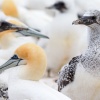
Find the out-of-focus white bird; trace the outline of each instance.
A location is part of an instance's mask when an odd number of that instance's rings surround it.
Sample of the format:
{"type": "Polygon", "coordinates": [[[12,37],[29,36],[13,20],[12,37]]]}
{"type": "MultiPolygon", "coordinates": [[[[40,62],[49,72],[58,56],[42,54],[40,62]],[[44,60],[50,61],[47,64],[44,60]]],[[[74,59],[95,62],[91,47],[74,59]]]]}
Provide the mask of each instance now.
{"type": "Polygon", "coordinates": [[[76,17],[77,12],[75,8],[75,6],[73,0],[68,0],[64,1],[59,1],[55,3],[55,4],[50,7],[47,8],[50,9],[54,9],[56,11],[56,15],[53,21],[48,28],[48,30],[46,30],[47,33],[50,38],[50,40],[46,40],[40,39],[40,42],[39,40],[38,45],[42,46],[42,48],[43,46],[46,52],[48,65],[48,71],[52,70],[52,71],[56,72],[57,71],[58,73],[58,69],[60,69],[63,64],[67,62],[74,56],[78,55],[84,51],[87,46],[88,42],[87,44],[87,35],[86,33],[82,28],[81,26],[80,29],[76,26],[72,26],[72,22],[76,17]]]}
{"type": "Polygon", "coordinates": [[[45,99],[52,100],[71,100],[68,97],[47,86],[41,82],[39,81],[43,76],[46,69],[47,63],[46,55],[45,54],[43,50],[38,46],[32,43],[28,43],[19,47],[15,52],[16,55],[15,55],[3,65],[1,66],[0,67],[1,68],[2,68],[6,67],[10,65],[10,66],[14,67],[12,71],[9,74],[8,91],[8,95],[10,100],[26,100],[24,99],[31,100],[47,100],[45,99]],[[18,66],[19,63],[19,62],[26,59],[27,63],[26,65],[22,65],[18,66]]]}
{"type": "Polygon", "coordinates": [[[44,12],[45,11],[39,10],[29,10],[24,7],[20,6],[19,6],[12,0],[4,0],[2,4],[2,7],[1,8],[4,13],[9,16],[17,17],[18,18],[27,25],[33,28],[40,30],[40,31],[43,30],[43,29],[47,24],[51,22],[52,18],[53,17],[51,17],[44,12]]]}

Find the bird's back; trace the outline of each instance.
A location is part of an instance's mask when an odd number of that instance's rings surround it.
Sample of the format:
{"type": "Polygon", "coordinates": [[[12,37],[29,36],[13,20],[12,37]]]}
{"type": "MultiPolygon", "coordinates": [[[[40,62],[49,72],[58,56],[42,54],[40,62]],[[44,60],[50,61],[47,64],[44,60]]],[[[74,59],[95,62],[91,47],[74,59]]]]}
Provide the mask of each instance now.
{"type": "Polygon", "coordinates": [[[54,90],[51,88],[42,83],[37,81],[32,81],[21,80],[17,81],[14,85],[9,86],[9,91],[8,91],[10,99],[13,100],[26,100],[24,99],[33,100],[71,100],[65,96],[64,95],[60,93],[55,90],[54,90]]]}

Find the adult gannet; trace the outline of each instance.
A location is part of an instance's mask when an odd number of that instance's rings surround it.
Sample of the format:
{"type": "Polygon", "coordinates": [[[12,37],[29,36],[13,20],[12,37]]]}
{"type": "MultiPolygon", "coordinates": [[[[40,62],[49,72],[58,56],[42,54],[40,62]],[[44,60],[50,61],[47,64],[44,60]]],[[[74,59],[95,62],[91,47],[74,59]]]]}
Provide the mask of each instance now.
{"type": "Polygon", "coordinates": [[[51,72],[49,71],[56,73],[54,72],[58,72],[59,69],[74,56],[81,54],[87,46],[86,47],[87,41],[87,35],[82,28],[81,26],[80,29],[77,27],[73,27],[71,23],[77,16],[75,15],[77,15],[75,7],[73,0],[68,0],[64,1],[64,0],[62,1],[58,1],[53,5],[49,7],[48,8],[48,9],[52,9],[56,11],[56,15],[54,19],[50,25],[49,26],[46,32],[47,32],[49,37],[50,37],[50,40],[45,40],[41,39],[39,40],[38,45],[39,45],[45,49],[47,57],[48,67],[48,71],[51,72]],[[80,34],[81,33],[83,34],[80,34]]]}
{"type": "Polygon", "coordinates": [[[100,11],[96,10],[89,10],[91,11],[87,11],[79,20],[73,22],[73,24],[82,24],[88,26],[89,37],[89,44],[88,48],[85,53],[84,53],[80,56],[74,57],[69,63],[69,64],[64,66],[61,71],[59,76],[58,85],[58,90],[60,91],[71,98],[73,100],[99,100],[100,98],[100,11]]]}
{"type": "Polygon", "coordinates": [[[71,100],[66,96],[64,96],[64,95],[49,87],[39,81],[43,76],[46,69],[47,63],[46,55],[45,54],[43,50],[43,49],[36,45],[32,43],[27,43],[21,46],[15,51],[15,55],[9,60],[4,64],[1,67],[0,65],[0,69],[4,68],[5,67],[9,66],[9,65],[14,67],[12,71],[10,71],[9,76],[8,87],[8,91],[9,99],[12,100],[44,100],[50,99],[51,100],[71,100]],[[19,62],[23,60],[26,60],[27,64],[26,65],[22,65],[18,66],[19,63],[19,62]]]}
{"type": "MultiPolygon", "coordinates": [[[[25,26],[20,22],[17,20],[6,17],[1,11],[0,13],[0,48],[1,46],[0,53],[0,65],[7,61],[9,58],[10,57],[14,54],[15,49],[21,45],[27,42],[34,42],[33,39],[34,38],[28,37],[16,37],[15,33],[16,34],[21,34],[25,36],[33,36],[31,35],[38,37],[43,37],[48,38],[46,37],[35,30],[30,28],[30,29],[26,26],[25,26]]],[[[2,88],[6,88],[7,87],[6,82],[8,82],[7,79],[8,81],[8,77],[7,72],[0,74],[0,95],[1,93],[3,94],[2,90],[6,90],[4,89],[2,88]]],[[[2,96],[5,98],[5,95],[2,96]]],[[[0,96],[1,97],[1,94],[0,96]]],[[[0,99],[1,100],[1,98],[0,99]]]]}

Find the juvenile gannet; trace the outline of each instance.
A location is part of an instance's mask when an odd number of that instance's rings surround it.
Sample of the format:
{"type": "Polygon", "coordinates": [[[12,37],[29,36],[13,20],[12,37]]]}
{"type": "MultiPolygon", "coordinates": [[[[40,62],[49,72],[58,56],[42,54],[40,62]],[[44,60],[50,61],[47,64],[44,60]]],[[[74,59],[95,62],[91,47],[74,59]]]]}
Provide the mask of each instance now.
{"type": "Polygon", "coordinates": [[[73,22],[73,24],[82,24],[88,26],[89,40],[89,44],[88,48],[85,53],[84,53],[80,56],[74,57],[69,63],[69,64],[64,66],[60,72],[59,78],[58,81],[58,90],[64,94],[68,96],[73,100],[99,100],[100,98],[100,11],[96,10],[89,10],[91,11],[87,11],[80,19],[73,22]]]}
{"type": "Polygon", "coordinates": [[[49,87],[39,81],[43,76],[46,69],[47,63],[46,55],[45,54],[43,50],[43,49],[36,45],[32,43],[27,43],[21,46],[15,51],[15,55],[9,60],[4,64],[1,67],[0,65],[0,69],[1,69],[10,65],[10,66],[15,67],[9,74],[8,91],[8,95],[10,100],[42,100],[71,100],[66,96],[64,96],[64,95],[49,87]],[[22,65],[18,66],[19,64],[21,60],[26,60],[27,64],[26,65],[22,65]]]}
{"type": "Polygon", "coordinates": [[[66,63],[74,56],[81,54],[87,46],[87,35],[82,28],[81,26],[80,29],[76,26],[73,27],[71,23],[73,20],[77,18],[76,8],[74,4],[73,0],[68,0],[64,1],[58,1],[53,5],[47,8],[55,10],[56,14],[55,18],[54,19],[48,27],[46,31],[46,32],[50,38],[50,40],[46,40],[40,39],[38,43],[38,45],[39,45],[45,49],[47,57],[48,67],[47,66],[48,72],[50,72],[57,73],[60,68],[66,63]],[[81,33],[83,34],[80,34],[81,33]]]}

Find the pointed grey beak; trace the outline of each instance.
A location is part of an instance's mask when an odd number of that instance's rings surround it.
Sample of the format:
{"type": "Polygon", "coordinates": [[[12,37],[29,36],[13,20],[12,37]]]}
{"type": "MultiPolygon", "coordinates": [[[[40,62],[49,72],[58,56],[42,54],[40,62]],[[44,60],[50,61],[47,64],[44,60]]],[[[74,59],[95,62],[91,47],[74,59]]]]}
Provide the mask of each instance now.
{"type": "Polygon", "coordinates": [[[27,28],[24,30],[20,30],[16,32],[18,32],[24,36],[30,36],[40,38],[45,38],[49,39],[49,37],[45,35],[41,34],[42,33],[37,30],[32,28],[27,28]]]}
{"type": "Polygon", "coordinates": [[[21,34],[25,36],[31,36],[41,38],[47,38],[48,40],[49,37],[41,34],[38,30],[30,28],[26,28],[25,26],[25,28],[20,26],[15,25],[5,21],[1,21],[3,22],[0,22],[0,32],[2,32],[8,30],[15,30],[15,31],[20,33],[21,34]]]}
{"type": "Polygon", "coordinates": [[[75,21],[74,20],[72,24],[79,25],[77,24],[90,25],[96,23],[97,23],[96,18],[95,16],[84,16],[79,19],[75,21]]]}
{"type": "Polygon", "coordinates": [[[82,24],[82,21],[79,19],[74,21],[73,20],[72,25],[74,25],[82,24]]]}
{"type": "Polygon", "coordinates": [[[18,58],[17,54],[16,56],[15,54],[12,58],[11,56],[11,60],[10,58],[7,62],[0,66],[0,71],[2,71],[9,68],[18,66],[19,64],[23,59],[18,58]]]}

